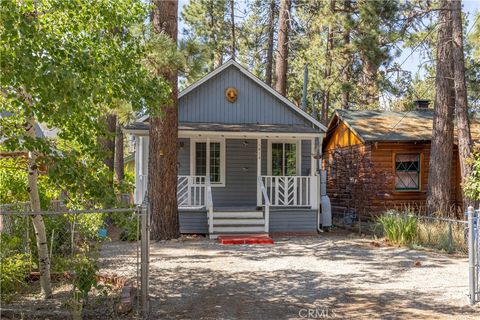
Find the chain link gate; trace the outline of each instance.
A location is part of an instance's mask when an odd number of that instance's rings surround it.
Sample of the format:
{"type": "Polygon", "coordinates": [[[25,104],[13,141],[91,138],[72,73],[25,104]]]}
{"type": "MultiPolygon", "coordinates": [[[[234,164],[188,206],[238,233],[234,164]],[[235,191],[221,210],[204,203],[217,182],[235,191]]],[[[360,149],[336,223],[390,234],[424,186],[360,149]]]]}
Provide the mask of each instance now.
{"type": "Polygon", "coordinates": [[[469,265],[469,296],[470,304],[472,305],[480,301],[480,210],[474,210],[474,208],[470,206],[467,211],[468,219],[468,231],[469,265]]]}
{"type": "MultiPolygon", "coordinates": [[[[13,293],[7,296],[5,289],[9,289],[2,282],[1,316],[16,317],[22,315],[29,317],[42,317],[51,313],[60,317],[72,315],[79,312],[74,302],[83,294],[81,290],[92,283],[93,297],[91,291],[84,296],[88,304],[80,307],[85,312],[98,312],[98,308],[93,308],[90,304],[110,302],[113,296],[105,296],[93,283],[106,284],[112,294],[121,294],[122,303],[124,289],[130,293],[129,305],[136,308],[130,316],[145,319],[149,317],[149,261],[150,209],[147,198],[140,206],[125,208],[74,210],[62,206],[50,207],[47,211],[31,212],[28,203],[20,203],[0,206],[0,272],[4,273],[1,278],[9,277],[8,268],[20,263],[25,265],[22,273],[18,274],[11,288],[13,293]],[[30,294],[29,286],[38,284],[40,275],[38,268],[38,254],[35,243],[35,233],[30,219],[37,215],[41,215],[45,222],[50,264],[53,294],[52,299],[41,302],[38,296],[30,294]],[[131,250],[131,258],[121,258],[124,253],[122,247],[131,250]],[[28,301],[39,302],[41,307],[30,308],[28,301]],[[123,243],[124,247],[117,246],[115,241],[111,241],[114,236],[123,243]],[[15,285],[23,289],[16,293],[15,285]],[[137,299],[133,301],[135,290],[137,299]]],[[[105,319],[116,314],[104,314],[105,319]]]]}

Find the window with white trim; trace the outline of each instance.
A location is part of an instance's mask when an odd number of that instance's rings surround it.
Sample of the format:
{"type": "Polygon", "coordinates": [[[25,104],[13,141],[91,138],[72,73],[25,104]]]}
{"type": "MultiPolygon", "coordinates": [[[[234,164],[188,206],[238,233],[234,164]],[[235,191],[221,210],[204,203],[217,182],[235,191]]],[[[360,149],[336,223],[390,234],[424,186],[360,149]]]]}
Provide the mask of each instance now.
{"type": "Polygon", "coordinates": [[[297,142],[286,143],[284,142],[271,142],[270,148],[271,150],[271,157],[270,161],[271,171],[271,175],[276,176],[291,176],[298,175],[299,161],[299,147],[297,142]]]}
{"type": "Polygon", "coordinates": [[[225,181],[225,145],[224,141],[209,141],[209,148],[207,148],[207,141],[203,140],[202,141],[194,140],[192,144],[191,156],[192,174],[198,176],[210,176],[210,181],[212,185],[224,185],[225,181]]]}

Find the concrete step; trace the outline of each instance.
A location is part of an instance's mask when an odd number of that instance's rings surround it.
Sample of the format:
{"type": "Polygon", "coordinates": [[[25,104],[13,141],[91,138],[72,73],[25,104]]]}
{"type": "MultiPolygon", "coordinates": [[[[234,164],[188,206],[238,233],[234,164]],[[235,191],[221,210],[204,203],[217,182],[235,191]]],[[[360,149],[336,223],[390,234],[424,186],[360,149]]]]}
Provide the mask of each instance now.
{"type": "Polygon", "coordinates": [[[266,220],[262,219],[255,218],[251,219],[237,218],[222,219],[218,219],[214,218],[213,220],[213,224],[214,226],[225,225],[238,225],[236,226],[245,225],[264,225],[266,220]]]}
{"type": "Polygon", "coordinates": [[[220,211],[214,211],[213,215],[214,219],[219,218],[263,218],[263,212],[261,211],[247,211],[249,212],[233,211],[222,212],[220,211]]]}
{"type": "Polygon", "coordinates": [[[216,239],[221,236],[264,236],[268,237],[270,235],[267,233],[263,232],[247,233],[249,234],[242,232],[238,232],[220,233],[215,233],[215,232],[209,235],[210,240],[211,239],[216,239]]]}
{"type": "Polygon", "coordinates": [[[253,225],[251,226],[214,226],[213,229],[213,233],[253,233],[264,232],[264,227],[263,225],[259,226],[253,225]]]}

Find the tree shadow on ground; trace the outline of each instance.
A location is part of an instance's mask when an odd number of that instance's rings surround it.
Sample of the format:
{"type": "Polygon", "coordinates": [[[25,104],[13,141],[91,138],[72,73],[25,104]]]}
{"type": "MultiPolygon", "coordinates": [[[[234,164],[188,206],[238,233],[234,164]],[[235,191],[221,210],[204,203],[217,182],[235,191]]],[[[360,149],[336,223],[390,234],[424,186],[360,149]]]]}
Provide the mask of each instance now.
{"type": "Polygon", "coordinates": [[[294,238],[277,241],[274,246],[222,246],[212,242],[154,243],[151,252],[151,292],[154,317],[165,319],[292,319],[301,318],[312,308],[317,315],[334,310],[338,318],[363,318],[401,319],[416,318],[473,317],[477,311],[471,308],[439,303],[444,297],[441,290],[423,291],[415,287],[399,289],[389,285],[393,280],[408,273],[412,268],[442,268],[452,263],[452,259],[434,253],[398,248],[378,248],[370,246],[368,241],[319,238],[294,238]],[[349,273],[332,274],[332,263],[337,264],[359,265],[359,269],[349,273]],[[307,259],[316,266],[302,265],[302,259],[307,259]],[[329,262],[328,273],[321,270],[329,262]],[[239,264],[231,270],[232,264],[239,264]]]}
{"type": "Polygon", "coordinates": [[[349,284],[352,279],[348,275],[341,279],[316,272],[297,270],[280,270],[272,272],[254,272],[229,274],[202,268],[176,268],[171,270],[153,269],[151,274],[152,316],[164,319],[289,319],[302,318],[303,310],[334,310],[338,318],[363,318],[404,319],[419,317],[431,318],[449,316],[474,315],[474,309],[434,304],[434,296],[421,296],[417,291],[389,291],[382,290],[377,293],[365,292],[349,284]]]}

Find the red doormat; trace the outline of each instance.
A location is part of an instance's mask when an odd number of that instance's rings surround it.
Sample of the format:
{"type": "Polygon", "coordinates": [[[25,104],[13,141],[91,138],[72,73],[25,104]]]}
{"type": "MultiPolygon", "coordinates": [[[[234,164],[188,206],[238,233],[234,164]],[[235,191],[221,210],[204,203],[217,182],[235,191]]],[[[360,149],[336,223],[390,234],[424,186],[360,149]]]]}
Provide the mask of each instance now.
{"type": "Polygon", "coordinates": [[[219,243],[225,245],[250,244],[274,244],[274,241],[267,235],[220,235],[218,238],[219,243]]]}

